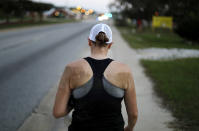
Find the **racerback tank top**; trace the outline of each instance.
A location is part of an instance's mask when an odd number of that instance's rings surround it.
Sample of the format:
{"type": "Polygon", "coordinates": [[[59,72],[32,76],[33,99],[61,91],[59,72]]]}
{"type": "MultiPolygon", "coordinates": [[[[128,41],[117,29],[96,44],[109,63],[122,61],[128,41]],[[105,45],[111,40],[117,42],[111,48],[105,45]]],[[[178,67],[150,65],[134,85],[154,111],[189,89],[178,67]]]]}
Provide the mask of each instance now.
{"type": "Polygon", "coordinates": [[[105,78],[103,74],[108,65],[113,61],[113,60],[109,58],[101,60],[97,60],[93,58],[89,57],[85,57],[87,58],[83,58],[89,63],[93,72],[93,75],[91,79],[83,85],[74,89],[72,92],[71,100],[73,104],[74,108],[74,110],[72,116],[72,120],[71,124],[68,129],[70,131],[123,131],[124,129],[124,122],[121,111],[121,102],[123,99],[124,94],[124,90],[116,86],[110,82],[105,78]]]}

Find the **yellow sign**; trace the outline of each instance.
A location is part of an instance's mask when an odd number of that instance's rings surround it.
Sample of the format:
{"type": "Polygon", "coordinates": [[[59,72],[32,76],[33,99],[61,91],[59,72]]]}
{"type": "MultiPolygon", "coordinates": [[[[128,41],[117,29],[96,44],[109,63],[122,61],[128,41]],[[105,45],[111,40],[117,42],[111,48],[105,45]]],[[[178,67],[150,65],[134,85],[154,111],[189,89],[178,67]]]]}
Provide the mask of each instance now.
{"type": "Polygon", "coordinates": [[[153,16],[152,23],[152,27],[154,28],[159,27],[172,29],[173,27],[173,18],[172,17],[162,16],[153,16]]]}

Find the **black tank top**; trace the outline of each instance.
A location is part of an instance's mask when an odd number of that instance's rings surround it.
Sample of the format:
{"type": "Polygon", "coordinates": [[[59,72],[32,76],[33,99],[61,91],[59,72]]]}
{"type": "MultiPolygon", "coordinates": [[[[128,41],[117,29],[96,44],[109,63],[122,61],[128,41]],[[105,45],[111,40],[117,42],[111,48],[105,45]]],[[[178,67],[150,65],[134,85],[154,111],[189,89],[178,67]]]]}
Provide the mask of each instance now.
{"type": "Polygon", "coordinates": [[[123,98],[124,90],[115,86],[107,80],[106,79],[103,74],[108,65],[113,61],[113,60],[109,58],[101,60],[97,60],[90,57],[83,58],[88,62],[92,69],[93,73],[93,77],[85,84],[80,87],[75,88],[72,92],[72,96],[71,96],[74,108],[71,125],[70,125],[68,130],[71,131],[123,131],[124,129],[124,122],[121,111],[121,102],[123,98]]]}

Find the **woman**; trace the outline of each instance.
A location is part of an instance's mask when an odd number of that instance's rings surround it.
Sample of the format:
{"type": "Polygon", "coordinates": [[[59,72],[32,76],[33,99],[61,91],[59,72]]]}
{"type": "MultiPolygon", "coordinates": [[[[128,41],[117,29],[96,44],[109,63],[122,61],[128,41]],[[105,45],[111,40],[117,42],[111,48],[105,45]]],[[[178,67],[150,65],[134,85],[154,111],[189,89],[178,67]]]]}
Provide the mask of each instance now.
{"type": "Polygon", "coordinates": [[[112,32],[109,26],[105,24],[96,24],[91,30],[90,35],[88,40],[88,44],[91,50],[91,56],[78,60],[67,65],[60,81],[53,110],[53,114],[55,118],[65,117],[70,111],[71,107],[74,108],[71,125],[69,127],[69,131],[133,131],[134,126],[136,122],[138,113],[137,109],[136,98],[134,83],[130,68],[126,65],[114,60],[107,57],[108,50],[112,47],[112,32]],[[121,102],[124,98],[128,116],[128,124],[124,129],[124,121],[121,112],[121,102]]]}

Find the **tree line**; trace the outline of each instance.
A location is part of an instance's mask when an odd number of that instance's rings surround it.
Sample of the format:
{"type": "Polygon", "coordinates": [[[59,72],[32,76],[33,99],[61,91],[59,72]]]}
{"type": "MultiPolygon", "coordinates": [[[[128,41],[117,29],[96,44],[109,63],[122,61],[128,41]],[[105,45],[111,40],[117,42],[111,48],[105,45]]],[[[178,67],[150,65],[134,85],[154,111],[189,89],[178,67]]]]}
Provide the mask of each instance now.
{"type": "Polygon", "coordinates": [[[34,2],[30,0],[0,0],[0,17],[6,19],[6,23],[8,23],[10,22],[10,18],[14,16],[20,18],[20,21],[23,22],[25,14],[28,12],[30,13],[32,17],[32,21],[34,21],[35,17],[34,16],[34,12],[37,12],[39,16],[41,22],[43,17],[43,12],[52,8],[54,5],[46,3],[38,2],[34,2]]]}
{"type": "Polygon", "coordinates": [[[114,0],[116,1],[109,6],[112,7],[116,7],[120,12],[124,20],[125,18],[140,19],[144,19],[150,21],[151,21],[153,15],[166,16],[173,16],[174,20],[175,27],[175,31],[181,36],[189,40],[195,41],[199,42],[198,32],[199,28],[199,1],[197,0],[114,0]]]}

